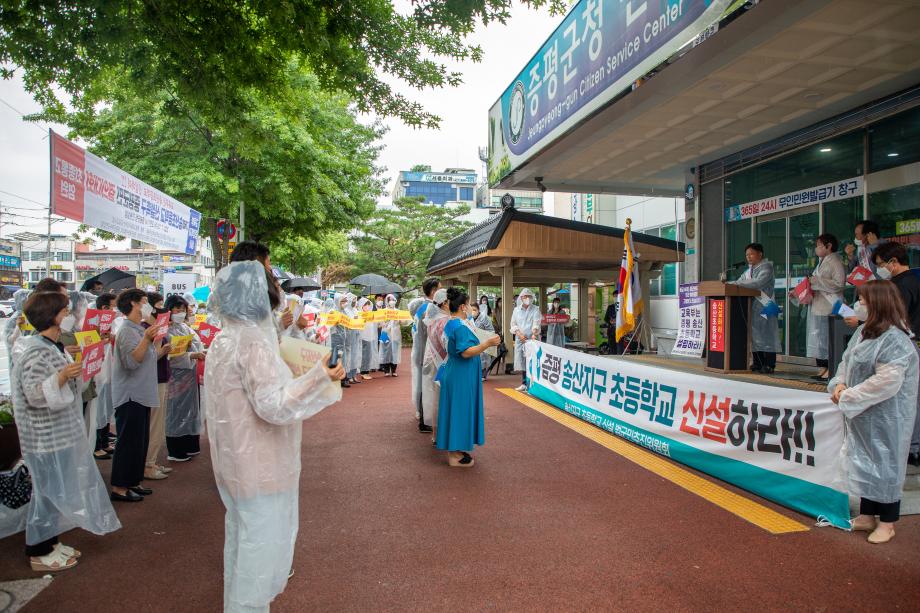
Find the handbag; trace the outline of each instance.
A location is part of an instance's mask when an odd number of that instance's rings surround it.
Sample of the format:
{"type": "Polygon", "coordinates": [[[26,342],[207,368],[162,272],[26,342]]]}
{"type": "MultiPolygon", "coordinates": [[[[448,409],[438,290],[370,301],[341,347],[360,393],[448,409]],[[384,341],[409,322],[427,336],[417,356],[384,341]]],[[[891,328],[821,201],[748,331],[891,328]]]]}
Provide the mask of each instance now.
{"type": "Polygon", "coordinates": [[[5,473],[0,473],[0,503],[11,509],[16,509],[28,504],[31,499],[32,489],[32,483],[31,476],[28,469],[24,463],[13,470],[5,473]]]}

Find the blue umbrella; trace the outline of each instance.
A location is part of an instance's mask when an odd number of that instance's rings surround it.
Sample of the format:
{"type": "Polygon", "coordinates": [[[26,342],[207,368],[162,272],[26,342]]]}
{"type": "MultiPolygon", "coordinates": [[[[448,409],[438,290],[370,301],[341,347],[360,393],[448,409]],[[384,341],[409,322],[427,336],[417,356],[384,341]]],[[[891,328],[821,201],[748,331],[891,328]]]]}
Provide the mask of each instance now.
{"type": "Polygon", "coordinates": [[[207,302],[209,298],[212,289],[208,286],[202,286],[193,290],[192,294],[197,301],[202,302],[207,302]]]}

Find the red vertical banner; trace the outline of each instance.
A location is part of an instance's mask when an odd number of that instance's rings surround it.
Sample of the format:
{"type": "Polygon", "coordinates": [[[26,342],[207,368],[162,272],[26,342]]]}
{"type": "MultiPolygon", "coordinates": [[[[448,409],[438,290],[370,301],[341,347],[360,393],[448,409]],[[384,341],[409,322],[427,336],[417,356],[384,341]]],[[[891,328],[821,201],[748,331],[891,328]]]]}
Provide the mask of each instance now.
{"type": "Polygon", "coordinates": [[[51,205],[54,213],[77,221],[84,221],[84,197],[85,153],[83,149],[50,131],[51,151],[51,205]]]}
{"type": "Polygon", "coordinates": [[[711,299],[709,302],[710,306],[709,313],[709,350],[715,352],[724,352],[725,312],[725,301],[722,299],[711,299]]]}

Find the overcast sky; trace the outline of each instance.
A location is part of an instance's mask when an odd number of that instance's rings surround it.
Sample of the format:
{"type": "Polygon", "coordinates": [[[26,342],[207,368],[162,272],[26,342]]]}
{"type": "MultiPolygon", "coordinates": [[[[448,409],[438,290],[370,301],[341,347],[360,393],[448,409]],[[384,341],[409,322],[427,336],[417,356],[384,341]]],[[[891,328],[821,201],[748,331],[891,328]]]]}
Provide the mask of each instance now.
{"type": "MultiPolygon", "coordinates": [[[[515,5],[508,25],[494,24],[478,28],[474,38],[483,48],[484,56],[482,63],[465,63],[456,66],[464,75],[464,82],[460,87],[440,90],[416,91],[404,86],[404,93],[442,118],[439,130],[424,130],[407,127],[397,120],[386,120],[389,131],[384,138],[379,164],[386,167],[386,194],[380,202],[389,202],[389,194],[398,171],[407,169],[416,164],[430,164],[434,170],[455,167],[474,168],[481,176],[483,167],[478,157],[478,147],[487,145],[487,114],[490,107],[553,30],[562,17],[549,15],[547,9],[535,10],[515,5]]],[[[0,231],[3,237],[27,230],[43,234],[47,231],[46,215],[49,190],[49,156],[46,132],[48,125],[22,121],[20,114],[38,111],[38,106],[24,90],[19,79],[0,81],[0,204],[0,231]]],[[[52,226],[52,232],[69,234],[75,230],[76,223],[58,222],[52,226]]],[[[54,126],[56,131],[66,134],[66,127],[54,126]]]]}

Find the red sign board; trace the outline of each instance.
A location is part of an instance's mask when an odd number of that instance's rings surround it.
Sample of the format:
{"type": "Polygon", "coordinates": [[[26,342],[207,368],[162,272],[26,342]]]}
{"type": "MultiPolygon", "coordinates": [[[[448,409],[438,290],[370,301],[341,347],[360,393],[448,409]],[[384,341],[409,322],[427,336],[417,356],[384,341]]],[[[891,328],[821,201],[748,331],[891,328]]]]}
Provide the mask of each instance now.
{"type": "Polygon", "coordinates": [[[873,278],[873,273],[868,269],[858,265],[850,274],[847,278],[847,280],[850,284],[858,287],[873,278]]]}
{"type": "Polygon", "coordinates": [[[166,337],[168,331],[168,327],[171,317],[171,312],[166,312],[168,313],[163,313],[157,316],[155,325],[160,327],[160,329],[156,335],[155,340],[159,341],[166,337]]]}
{"type": "Polygon", "coordinates": [[[82,376],[84,382],[88,382],[101,371],[102,366],[105,355],[105,350],[106,342],[102,341],[85,346],[82,350],[82,376]]]}
{"type": "Polygon", "coordinates": [[[108,334],[111,330],[112,325],[116,314],[115,311],[91,309],[87,309],[84,320],[83,331],[97,330],[101,335],[108,334]]]}
{"type": "Polygon", "coordinates": [[[544,315],[542,323],[545,325],[556,324],[568,324],[570,320],[570,316],[565,314],[550,314],[544,315]]]}
{"type": "Polygon", "coordinates": [[[220,328],[204,322],[202,322],[196,331],[200,339],[205,346],[205,347],[209,347],[215,336],[220,332],[220,328]]]}
{"type": "Polygon", "coordinates": [[[709,313],[709,350],[715,352],[724,352],[725,348],[725,301],[721,299],[713,299],[709,301],[710,306],[709,313]]]}

